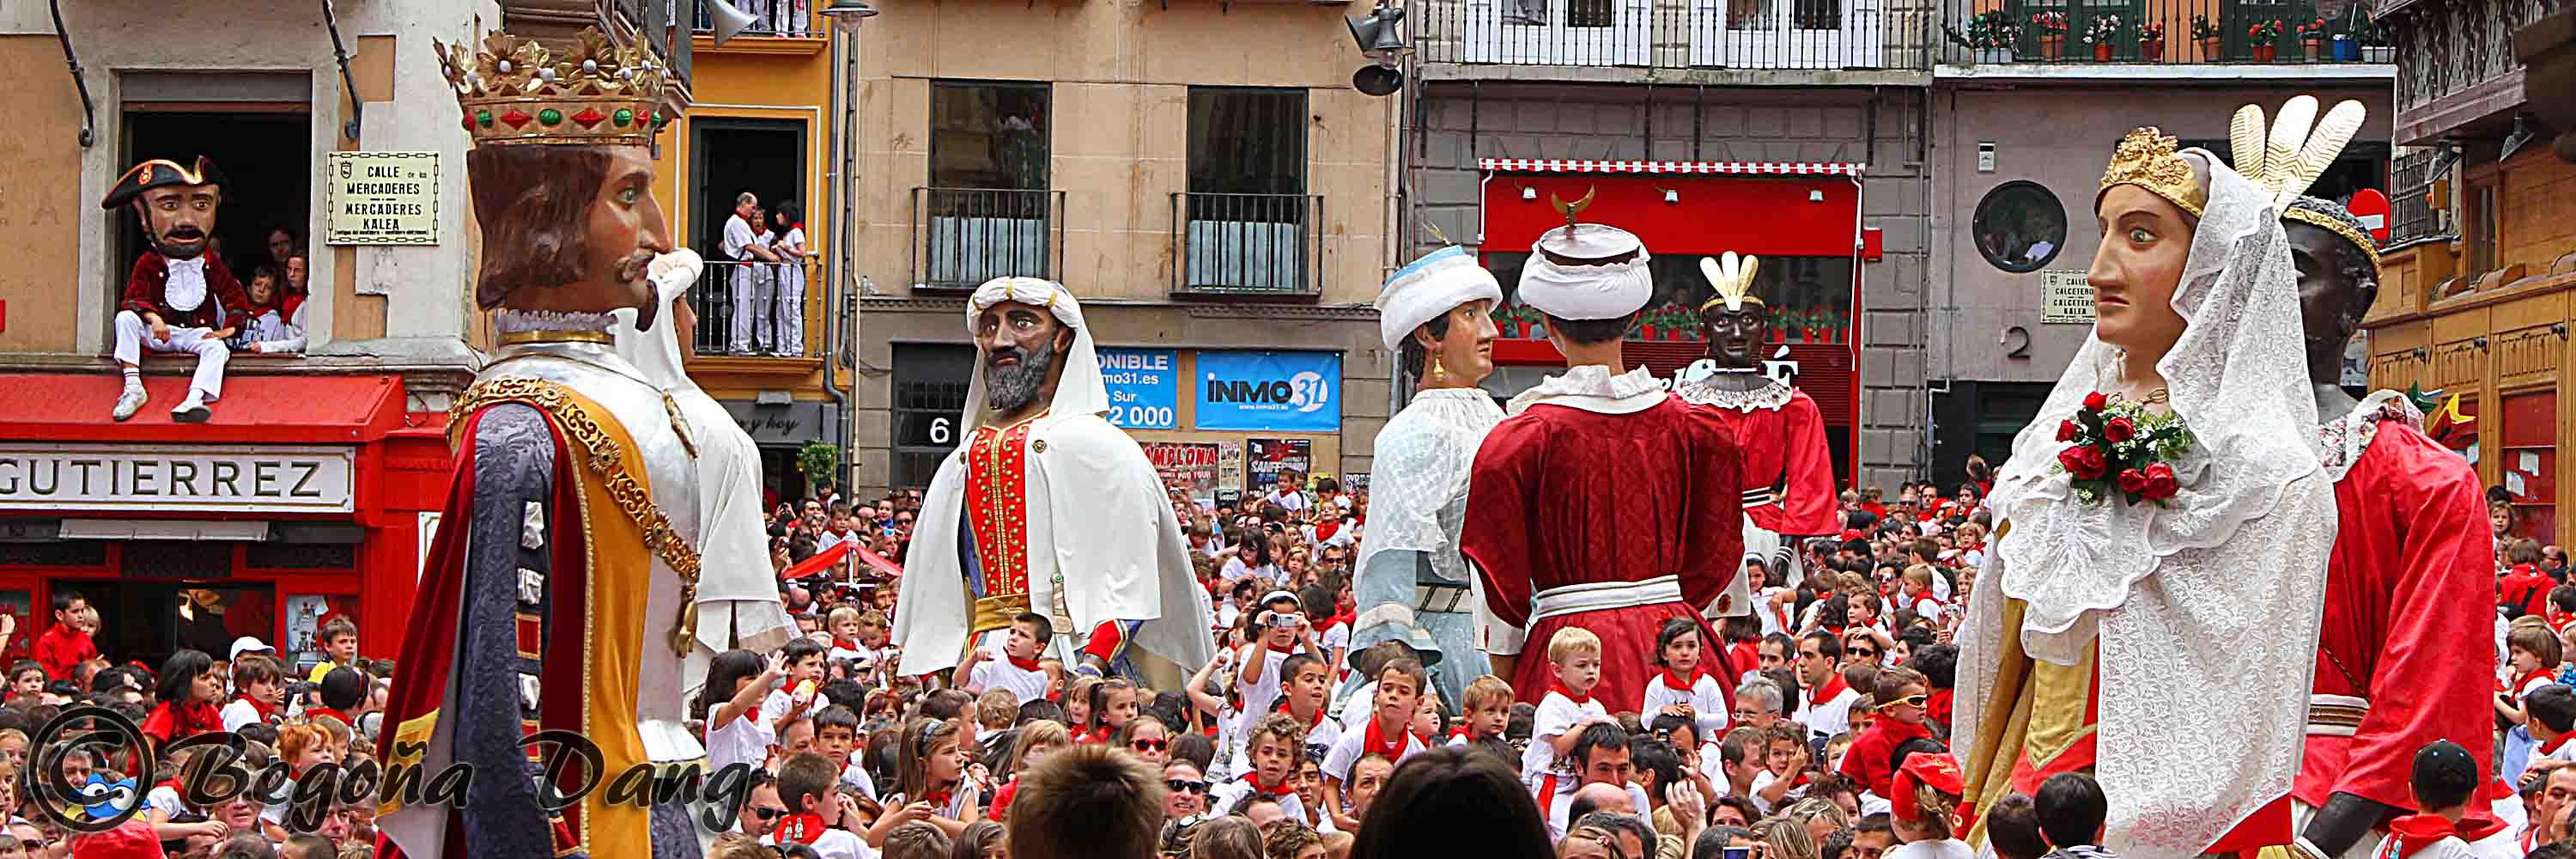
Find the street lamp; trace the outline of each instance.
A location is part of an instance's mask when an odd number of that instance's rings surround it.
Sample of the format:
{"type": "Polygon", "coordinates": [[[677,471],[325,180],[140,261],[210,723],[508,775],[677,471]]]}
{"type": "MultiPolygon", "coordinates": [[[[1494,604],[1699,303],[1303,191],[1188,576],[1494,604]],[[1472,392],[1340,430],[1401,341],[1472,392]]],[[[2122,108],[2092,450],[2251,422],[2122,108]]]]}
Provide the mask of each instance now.
{"type": "Polygon", "coordinates": [[[863,0],[832,0],[819,11],[830,19],[835,28],[844,32],[855,33],[863,20],[879,14],[879,10],[863,0]]]}
{"type": "Polygon", "coordinates": [[[1373,65],[1361,67],[1353,76],[1354,88],[1371,96],[1389,95],[1401,88],[1404,74],[1397,68],[1402,56],[1412,50],[1397,31],[1404,14],[1402,9],[1391,6],[1388,0],[1379,0],[1368,18],[1347,18],[1346,22],[1362,52],[1375,61],[1373,65]]]}

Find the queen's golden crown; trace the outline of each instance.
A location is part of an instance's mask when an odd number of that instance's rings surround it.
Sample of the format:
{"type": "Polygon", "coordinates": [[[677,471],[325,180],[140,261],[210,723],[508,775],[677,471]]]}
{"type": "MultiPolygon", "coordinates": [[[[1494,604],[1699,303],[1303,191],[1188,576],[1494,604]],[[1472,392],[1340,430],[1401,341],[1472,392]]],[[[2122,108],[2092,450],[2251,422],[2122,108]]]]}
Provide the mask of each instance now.
{"type": "Polygon", "coordinates": [[[2136,185],[2160,196],[2196,217],[2202,214],[2207,202],[2207,193],[2195,176],[2190,164],[2180,156],[2177,139],[2162,134],[2159,128],[2150,126],[2135,129],[2121,141],[2100,182],[2101,192],[2122,184],[2136,185]]]}
{"type": "Polygon", "coordinates": [[[477,146],[525,144],[647,145],[663,119],[656,113],[666,85],[667,71],[652,52],[627,40],[616,39],[594,27],[581,30],[569,52],[559,57],[539,42],[496,30],[484,35],[480,51],[470,51],[466,45],[432,44],[462,109],[464,125],[477,146]]]}

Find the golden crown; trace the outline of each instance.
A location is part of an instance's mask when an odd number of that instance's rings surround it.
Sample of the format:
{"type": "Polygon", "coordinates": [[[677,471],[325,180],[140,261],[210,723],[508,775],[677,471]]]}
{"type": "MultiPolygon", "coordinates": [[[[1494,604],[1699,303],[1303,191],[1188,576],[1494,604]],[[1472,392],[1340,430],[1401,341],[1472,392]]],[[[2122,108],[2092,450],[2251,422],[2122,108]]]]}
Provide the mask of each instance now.
{"type": "Polygon", "coordinates": [[[477,145],[551,144],[600,145],[647,145],[664,120],[658,112],[668,72],[652,52],[627,40],[616,39],[594,27],[581,30],[567,55],[558,56],[539,42],[495,30],[484,35],[480,51],[469,51],[467,45],[432,44],[462,109],[464,126],[477,145]]]}
{"type": "Polygon", "coordinates": [[[2179,155],[2178,140],[2161,133],[2160,129],[2150,126],[2135,129],[2120,143],[2100,182],[2100,191],[2105,192],[2117,185],[2135,185],[2166,199],[2195,217],[2202,215],[2207,199],[2207,193],[2195,176],[2190,164],[2179,155]]]}
{"type": "Polygon", "coordinates": [[[1719,258],[1702,257],[1700,264],[1701,271],[1713,288],[1715,294],[1700,306],[1701,313],[1721,305],[1731,311],[1740,310],[1744,304],[1768,307],[1752,290],[1759,263],[1758,257],[1748,254],[1739,256],[1735,251],[1727,251],[1719,258]]]}

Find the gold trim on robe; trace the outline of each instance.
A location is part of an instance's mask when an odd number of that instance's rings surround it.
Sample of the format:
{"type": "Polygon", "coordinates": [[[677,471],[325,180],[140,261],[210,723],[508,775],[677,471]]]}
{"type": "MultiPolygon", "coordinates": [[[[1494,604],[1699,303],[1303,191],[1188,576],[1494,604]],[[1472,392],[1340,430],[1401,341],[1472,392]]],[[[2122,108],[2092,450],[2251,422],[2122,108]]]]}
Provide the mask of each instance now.
{"type": "Polygon", "coordinates": [[[963,456],[966,467],[965,507],[986,594],[976,598],[970,584],[962,582],[972,607],[968,636],[969,646],[984,632],[1007,627],[1016,616],[1030,611],[1027,469],[1028,436],[1041,413],[1006,427],[981,426],[975,429],[963,456]]]}
{"type": "Polygon", "coordinates": [[[2098,728],[2095,683],[2097,679],[2098,642],[2088,648],[2077,665],[2066,666],[2032,658],[2022,651],[2017,630],[2021,629],[2026,603],[2007,597],[2003,613],[2002,660],[1979,734],[1969,748],[1965,793],[1980,814],[1966,838],[1972,845],[1985,843],[1984,812],[2015,789],[2016,775],[2034,782],[2059,772],[2093,770],[2092,742],[2098,728]]]}

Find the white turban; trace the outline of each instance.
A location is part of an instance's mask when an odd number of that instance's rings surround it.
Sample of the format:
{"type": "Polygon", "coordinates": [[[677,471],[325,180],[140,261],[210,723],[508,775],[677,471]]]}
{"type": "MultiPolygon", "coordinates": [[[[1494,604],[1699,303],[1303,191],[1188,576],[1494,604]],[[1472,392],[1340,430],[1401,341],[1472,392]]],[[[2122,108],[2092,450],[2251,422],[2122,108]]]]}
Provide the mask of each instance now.
{"type": "MultiPolygon", "coordinates": [[[[1059,384],[1048,411],[1054,415],[1105,414],[1111,407],[1094,345],[1075,297],[1060,284],[1031,277],[1002,277],[981,284],[968,301],[965,316],[970,337],[974,336],[977,319],[985,310],[1006,301],[1044,308],[1075,334],[1071,349],[1063,356],[1059,384]]],[[[961,426],[969,430],[982,425],[986,398],[986,358],[979,353],[972,372],[961,426]]]]}
{"type": "Polygon", "coordinates": [[[1472,253],[1454,246],[1432,252],[1398,270],[1385,284],[1375,303],[1379,310],[1382,339],[1389,350],[1395,350],[1417,327],[1443,316],[1456,307],[1482,299],[1500,303],[1503,297],[1497,279],[1479,264],[1472,253]]]}
{"type": "Polygon", "coordinates": [[[1648,268],[1649,256],[1638,237],[1626,231],[1605,225],[1588,223],[1548,230],[1536,242],[1519,278],[1519,300],[1553,317],[1573,321],[1623,318],[1644,307],[1654,294],[1653,280],[1648,268]],[[1579,260],[1605,259],[1633,253],[1632,260],[1602,265],[1559,265],[1549,260],[1548,253],[1579,260]]]}

